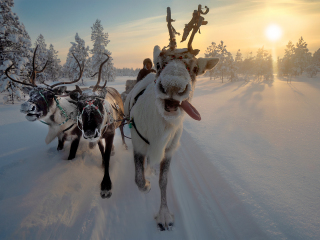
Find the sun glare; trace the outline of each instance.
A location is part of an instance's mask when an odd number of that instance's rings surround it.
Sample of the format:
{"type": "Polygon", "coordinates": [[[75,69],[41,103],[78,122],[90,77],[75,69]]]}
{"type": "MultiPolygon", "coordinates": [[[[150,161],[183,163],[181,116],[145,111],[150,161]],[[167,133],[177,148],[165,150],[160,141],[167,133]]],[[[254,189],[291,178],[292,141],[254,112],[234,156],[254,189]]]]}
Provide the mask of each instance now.
{"type": "Polygon", "coordinates": [[[280,39],[280,38],[282,35],[282,30],[278,25],[272,24],[274,25],[269,25],[266,29],[265,33],[268,39],[272,41],[276,41],[276,40],[280,39]]]}

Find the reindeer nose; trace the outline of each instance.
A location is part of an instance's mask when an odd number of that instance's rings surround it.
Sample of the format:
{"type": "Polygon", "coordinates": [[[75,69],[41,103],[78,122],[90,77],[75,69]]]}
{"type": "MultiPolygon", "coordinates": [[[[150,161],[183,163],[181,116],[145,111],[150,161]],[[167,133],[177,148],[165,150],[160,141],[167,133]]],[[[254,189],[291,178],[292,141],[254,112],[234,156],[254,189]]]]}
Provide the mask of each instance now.
{"type": "Polygon", "coordinates": [[[99,133],[98,129],[93,130],[95,131],[89,130],[88,130],[84,132],[83,133],[83,137],[86,139],[94,139],[100,137],[100,131],[99,133]]]}
{"type": "Polygon", "coordinates": [[[36,105],[32,103],[28,102],[26,102],[22,104],[20,110],[20,112],[24,113],[35,112],[37,109],[36,105]]]}

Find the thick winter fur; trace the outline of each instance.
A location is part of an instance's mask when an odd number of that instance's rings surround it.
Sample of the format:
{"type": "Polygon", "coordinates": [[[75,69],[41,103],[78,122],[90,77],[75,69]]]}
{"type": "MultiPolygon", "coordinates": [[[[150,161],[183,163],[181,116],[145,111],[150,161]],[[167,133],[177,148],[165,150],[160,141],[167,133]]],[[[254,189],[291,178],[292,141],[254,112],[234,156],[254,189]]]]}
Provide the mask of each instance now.
{"type": "Polygon", "coordinates": [[[150,144],[146,143],[138,134],[135,128],[131,128],[132,144],[133,142],[136,175],[135,180],[140,190],[146,192],[150,190],[150,183],[144,177],[144,172],[143,163],[146,157],[149,160],[151,165],[160,163],[160,172],[159,185],[161,192],[161,203],[159,213],[156,218],[157,223],[160,230],[170,229],[173,225],[173,215],[169,212],[166,199],[167,173],[168,173],[172,155],[179,145],[179,141],[183,130],[183,120],[186,112],[181,108],[181,102],[186,101],[190,102],[192,98],[196,81],[196,76],[202,74],[207,70],[211,69],[220,61],[216,58],[201,58],[197,59],[184,49],[172,51],[168,50],[159,51],[159,47],[155,47],[154,56],[154,62],[158,69],[157,74],[149,74],[133,88],[127,97],[125,104],[125,114],[128,119],[134,119],[136,127],[140,134],[150,142],[150,144]],[[168,111],[168,100],[170,107],[170,102],[180,103],[176,110],[168,111]],[[144,93],[135,101],[136,96],[144,89],[144,93]]]}
{"type": "Polygon", "coordinates": [[[71,103],[71,99],[67,96],[58,97],[56,94],[61,94],[66,91],[66,87],[59,87],[55,89],[50,89],[39,87],[24,87],[23,90],[29,94],[29,100],[21,105],[20,111],[26,114],[27,120],[32,121],[40,120],[48,124],[49,130],[47,135],[45,141],[48,144],[58,137],[58,145],[57,150],[62,150],[64,146],[65,141],[70,141],[72,142],[69,155],[68,160],[75,158],[76,153],[81,136],[81,132],[78,128],[75,120],[77,115],[77,109],[75,104],[71,103]],[[58,107],[56,101],[54,100],[54,96],[57,98],[60,106],[65,112],[68,115],[69,119],[66,123],[67,118],[58,107]]]}
{"type": "Polygon", "coordinates": [[[109,173],[109,166],[110,156],[113,149],[113,141],[116,128],[120,127],[123,143],[126,146],[124,139],[122,120],[124,116],[123,101],[122,103],[121,95],[113,88],[108,87],[101,89],[101,88],[94,93],[91,88],[82,92],[79,88],[71,93],[70,96],[73,100],[77,101],[77,106],[79,114],[79,126],[82,130],[82,134],[85,140],[89,141],[92,144],[98,143],[99,149],[101,153],[104,167],[104,176],[101,185],[101,190],[100,194],[102,198],[110,198],[112,194],[112,184],[109,173]]]}

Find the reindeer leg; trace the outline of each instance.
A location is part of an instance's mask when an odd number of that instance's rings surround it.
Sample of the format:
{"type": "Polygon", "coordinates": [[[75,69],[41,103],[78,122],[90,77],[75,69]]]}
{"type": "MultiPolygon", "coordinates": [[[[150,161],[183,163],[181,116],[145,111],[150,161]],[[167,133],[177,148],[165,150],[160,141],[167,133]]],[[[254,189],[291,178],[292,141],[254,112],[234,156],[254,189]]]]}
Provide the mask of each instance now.
{"type": "Polygon", "coordinates": [[[58,145],[57,150],[59,151],[63,149],[65,141],[65,136],[63,133],[62,138],[60,135],[58,138],[58,145]]]}
{"type": "Polygon", "coordinates": [[[75,139],[74,139],[71,145],[70,151],[69,155],[68,160],[70,160],[74,159],[79,145],[80,140],[81,139],[77,138],[75,139]]]}
{"type": "Polygon", "coordinates": [[[121,134],[123,146],[124,146],[127,151],[128,149],[128,147],[125,142],[124,131],[123,129],[124,127],[125,120],[122,120],[121,125],[119,126],[121,134]]]}
{"type": "Polygon", "coordinates": [[[159,184],[161,195],[161,200],[160,209],[158,214],[155,218],[157,223],[157,225],[160,231],[168,230],[172,230],[174,219],[173,215],[170,213],[167,204],[166,192],[167,184],[167,175],[169,170],[171,159],[171,157],[165,157],[161,163],[160,167],[160,171],[159,184]]]}
{"type": "Polygon", "coordinates": [[[68,160],[70,160],[74,159],[78,148],[81,136],[81,131],[77,128],[76,128],[70,133],[73,135],[77,135],[77,138],[76,138],[72,141],[69,155],[68,160]]]}
{"type": "Polygon", "coordinates": [[[105,151],[103,155],[102,153],[103,160],[104,170],[104,175],[103,179],[101,183],[101,190],[100,194],[103,199],[106,198],[110,198],[112,194],[111,190],[112,186],[112,185],[109,173],[109,166],[111,150],[113,145],[113,141],[115,133],[115,129],[112,130],[114,131],[108,131],[108,129],[104,136],[105,142],[105,151]]]}
{"type": "Polygon", "coordinates": [[[149,192],[151,188],[150,183],[149,181],[145,179],[144,166],[144,164],[145,156],[139,153],[135,152],[134,153],[135,172],[135,181],[140,191],[147,193],[149,192]]]}
{"type": "MultiPolygon", "coordinates": [[[[105,148],[102,142],[102,140],[101,138],[98,142],[99,149],[101,153],[102,156],[104,156],[105,150],[105,148]]],[[[102,167],[104,167],[104,162],[102,159],[102,167]]]]}

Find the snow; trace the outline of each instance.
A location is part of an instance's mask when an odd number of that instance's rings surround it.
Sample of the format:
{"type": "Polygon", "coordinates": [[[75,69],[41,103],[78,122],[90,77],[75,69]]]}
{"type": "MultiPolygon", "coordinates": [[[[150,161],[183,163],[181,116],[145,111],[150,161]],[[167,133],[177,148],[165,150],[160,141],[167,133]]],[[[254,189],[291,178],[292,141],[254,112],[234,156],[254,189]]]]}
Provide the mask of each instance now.
{"type": "MultiPolygon", "coordinates": [[[[115,139],[115,155],[111,157],[110,172],[113,185],[113,196],[109,199],[100,199],[99,186],[103,176],[100,154],[98,148],[90,150],[85,142],[81,142],[75,160],[67,161],[70,144],[66,145],[63,151],[57,152],[57,140],[46,146],[44,142],[48,127],[38,122],[29,123],[19,111],[20,105],[0,105],[0,239],[319,239],[320,212],[319,208],[320,192],[320,164],[319,160],[320,126],[320,78],[294,77],[291,84],[276,76],[273,82],[242,81],[223,83],[219,80],[211,81],[206,77],[198,79],[192,103],[201,114],[202,119],[199,123],[186,116],[180,147],[173,157],[168,180],[168,205],[175,218],[175,229],[170,232],[158,232],[154,218],[158,211],[160,203],[160,194],[157,175],[150,175],[151,191],[147,194],[141,193],[134,182],[134,167],[131,141],[126,139],[129,151],[122,149],[120,134],[118,130],[115,139]]],[[[116,81],[108,84],[121,92],[125,89],[125,81],[133,77],[117,77],[116,81]]],[[[94,85],[95,81],[85,79],[86,86],[94,85]]],[[[125,126],[125,135],[130,135],[129,129],[125,126]]]]}

